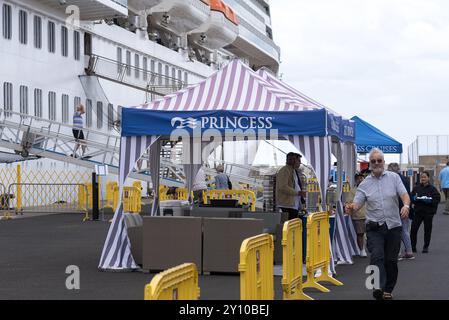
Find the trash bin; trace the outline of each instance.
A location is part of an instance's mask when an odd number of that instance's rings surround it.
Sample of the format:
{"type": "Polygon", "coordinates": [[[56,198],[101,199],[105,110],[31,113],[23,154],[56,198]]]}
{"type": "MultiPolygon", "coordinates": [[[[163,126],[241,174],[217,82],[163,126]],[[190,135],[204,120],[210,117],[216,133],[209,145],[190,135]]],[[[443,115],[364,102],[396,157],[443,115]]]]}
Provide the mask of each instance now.
{"type": "Polygon", "coordinates": [[[0,197],[0,209],[3,210],[9,210],[10,208],[10,200],[15,198],[14,194],[1,194],[0,197]]]}
{"type": "Polygon", "coordinates": [[[183,200],[166,200],[164,201],[160,201],[160,209],[164,216],[165,215],[181,216],[185,215],[184,211],[191,207],[189,201],[183,200]]]}

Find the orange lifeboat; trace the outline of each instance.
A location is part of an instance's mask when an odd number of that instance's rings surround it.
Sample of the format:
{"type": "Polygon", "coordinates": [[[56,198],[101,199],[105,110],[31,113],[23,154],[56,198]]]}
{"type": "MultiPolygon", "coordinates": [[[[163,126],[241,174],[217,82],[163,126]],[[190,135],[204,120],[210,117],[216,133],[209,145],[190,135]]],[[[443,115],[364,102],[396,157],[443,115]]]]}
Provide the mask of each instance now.
{"type": "Polygon", "coordinates": [[[210,0],[210,10],[211,8],[209,19],[200,27],[189,33],[189,39],[196,44],[210,50],[216,50],[234,42],[239,33],[238,22],[237,16],[233,9],[221,0],[210,0]]]}

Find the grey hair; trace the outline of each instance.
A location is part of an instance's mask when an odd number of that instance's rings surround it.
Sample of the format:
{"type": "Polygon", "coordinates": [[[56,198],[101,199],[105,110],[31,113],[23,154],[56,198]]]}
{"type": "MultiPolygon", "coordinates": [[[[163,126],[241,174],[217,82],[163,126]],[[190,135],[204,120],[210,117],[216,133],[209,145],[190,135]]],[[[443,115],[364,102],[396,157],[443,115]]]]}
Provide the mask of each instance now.
{"type": "Polygon", "coordinates": [[[369,160],[372,156],[372,155],[377,153],[381,155],[384,160],[384,153],[378,148],[373,148],[369,153],[369,160]]]}
{"type": "Polygon", "coordinates": [[[219,172],[224,172],[224,168],[223,165],[217,165],[216,169],[218,173],[219,172]]]}
{"type": "Polygon", "coordinates": [[[388,171],[393,171],[391,172],[399,173],[400,171],[400,167],[398,163],[393,162],[388,165],[388,171]]]}

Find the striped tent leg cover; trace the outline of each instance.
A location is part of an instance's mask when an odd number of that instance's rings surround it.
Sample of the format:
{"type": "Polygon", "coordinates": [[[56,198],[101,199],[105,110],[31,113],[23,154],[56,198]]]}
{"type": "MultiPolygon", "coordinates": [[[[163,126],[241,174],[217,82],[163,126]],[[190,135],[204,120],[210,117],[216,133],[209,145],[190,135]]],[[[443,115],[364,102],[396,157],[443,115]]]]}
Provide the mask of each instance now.
{"type": "MultiPolygon", "coordinates": [[[[325,199],[321,201],[321,209],[326,211],[326,206],[325,201],[326,197],[329,173],[330,173],[331,153],[331,137],[329,136],[322,137],[308,136],[295,136],[291,135],[286,137],[302,154],[306,158],[313,169],[319,184],[321,199],[325,199]]],[[[332,259],[332,240],[331,243],[331,255],[330,272],[335,273],[334,259],[332,259]]]]}
{"type": "Polygon", "coordinates": [[[193,187],[193,183],[198,172],[202,164],[202,152],[206,146],[206,144],[202,144],[201,137],[190,137],[190,142],[189,154],[183,160],[183,167],[185,175],[186,181],[186,187],[188,191],[188,199],[191,205],[193,205],[193,199],[191,196],[191,192],[193,187]]]}
{"type": "Polygon", "coordinates": [[[122,198],[123,188],[127,177],[134,167],[136,162],[145,152],[152,143],[157,140],[157,137],[149,136],[133,136],[131,137],[122,137],[120,147],[119,182],[119,202],[106,238],[99,264],[99,269],[104,270],[126,270],[138,268],[132,256],[130,242],[128,237],[124,219],[122,198]]]}
{"type": "Polygon", "coordinates": [[[151,209],[151,216],[155,216],[160,215],[159,200],[159,196],[160,174],[160,162],[161,142],[160,140],[153,136],[151,137],[156,140],[151,144],[149,152],[150,166],[150,170],[154,197],[151,209]]]}
{"type": "Polygon", "coordinates": [[[352,249],[350,243],[349,236],[347,230],[346,221],[344,217],[343,205],[341,200],[342,192],[342,175],[341,173],[343,169],[342,162],[342,147],[339,141],[332,143],[332,151],[333,155],[337,158],[337,171],[339,172],[337,182],[337,198],[335,218],[334,231],[334,248],[336,260],[345,263],[353,263],[352,258],[352,249]]]}
{"type": "MultiPolygon", "coordinates": [[[[349,173],[353,178],[355,171],[355,158],[353,158],[355,149],[353,144],[341,143],[342,152],[343,158],[343,167],[348,177],[349,173]]],[[[352,255],[360,255],[360,250],[357,243],[357,235],[354,226],[350,217],[346,217],[345,221],[347,221],[346,225],[351,252],[352,255]]],[[[342,198],[340,195],[340,199],[342,198]]]]}

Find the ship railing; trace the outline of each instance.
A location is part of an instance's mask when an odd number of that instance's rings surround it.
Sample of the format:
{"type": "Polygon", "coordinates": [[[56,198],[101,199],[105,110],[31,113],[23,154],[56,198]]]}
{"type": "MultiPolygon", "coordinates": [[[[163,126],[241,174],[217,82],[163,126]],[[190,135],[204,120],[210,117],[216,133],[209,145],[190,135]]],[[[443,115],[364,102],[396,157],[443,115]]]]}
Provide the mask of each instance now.
{"type": "MultiPolygon", "coordinates": [[[[72,129],[77,129],[70,125],[61,123],[56,121],[45,119],[9,110],[0,109],[0,138],[9,142],[22,145],[23,151],[30,147],[47,151],[57,152],[61,152],[68,155],[73,154],[77,142],[71,133],[72,129]]],[[[115,135],[110,135],[87,128],[83,128],[83,132],[85,136],[85,140],[79,143],[85,145],[88,151],[83,155],[87,158],[97,157],[103,164],[117,165],[119,155],[120,137],[115,135]]]]}
{"type": "Polygon", "coordinates": [[[101,56],[93,54],[90,56],[88,66],[85,72],[89,75],[97,75],[97,76],[149,92],[155,96],[163,96],[177,91],[185,87],[186,85],[182,80],[142,68],[101,56]]]}

